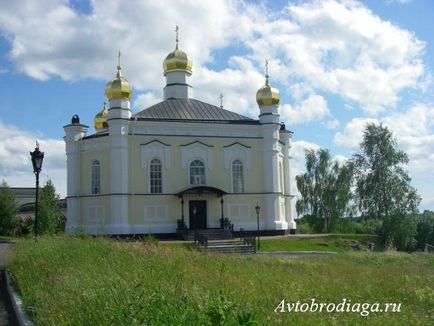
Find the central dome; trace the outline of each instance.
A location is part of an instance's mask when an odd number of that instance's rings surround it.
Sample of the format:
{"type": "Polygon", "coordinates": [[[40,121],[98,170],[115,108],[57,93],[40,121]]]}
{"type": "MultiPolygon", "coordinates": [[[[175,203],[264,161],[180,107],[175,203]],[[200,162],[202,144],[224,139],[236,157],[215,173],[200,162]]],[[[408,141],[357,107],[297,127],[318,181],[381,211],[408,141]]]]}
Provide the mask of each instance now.
{"type": "Polygon", "coordinates": [[[266,83],[264,86],[263,86],[257,91],[256,98],[258,105],[278,105],[280,101],[280,95],[279,91],[275,88],[271,87],[268,82],[268,77],[266,83]]]}
{"type": "Polygon", "coordinates": [[[168,54],[163,63],[164,73],[165,76],[167,72],[179,71],[183,71],[191,75],[192,71],[192,61],[187,54],[183,51],[178,49],[178,46],[176,46],[175,50],[168,54]]]}
{"type": "Polygon", "coordinates": [[[105,94],[109,100],[125,99],[130,100],[132,95],[132,87],[128,81],[123,77],[121,75],[121,67],[119,66],[117,67],[118,71],[117,74],[111,81],[107,83],[105,91],[105,94]]]}

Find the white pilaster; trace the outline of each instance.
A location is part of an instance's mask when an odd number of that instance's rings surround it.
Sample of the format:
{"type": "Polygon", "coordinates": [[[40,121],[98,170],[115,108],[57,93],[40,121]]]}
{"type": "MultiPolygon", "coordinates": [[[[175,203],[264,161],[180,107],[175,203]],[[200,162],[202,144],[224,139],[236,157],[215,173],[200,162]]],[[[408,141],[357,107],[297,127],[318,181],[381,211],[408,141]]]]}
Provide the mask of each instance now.
{"type": "Polygon", "coordinates": [[[280,133],[281,138],[285,145],[283,148],[284,160],[283,159],[284,167],[283,165],[284,171],[284,185],[285,203],[286,220],[288,224],[289,229],[294,230],[296,229],[296,223],[294,220],[292,213],[292,207],[291,184],[291,178],[290,161],[290,157],[289,152],[291,147],[291,143],[292,133],[286,130],[282,130],[280,133]]]}
{"type": "MultiPolygon", "coordinates": [[[[266,123],[262,125],[263,137],[263,163],[264,171],[263,176],[264,180],[264,193],[265,191],[264,200],[265,208],[264,215],[267,219],[267,228],[274,230],[284,230],[288,228],[288,224],[286,221],[284,216],[280,216],[280,205],[279,182],[279,162],[278,158],[279,150],[279,145],[278,147],[280,125],[277,123],[266,123]]],[[[273,113],[272,115],[267,115],[267,121],[269,116],[274,118],[276,117],[273,113]]]]}
{"type": "Polygon", "coordinates": [[[72,233],[80,227],[79,223],[80,211],[80,200],[78,196],[80,195],[80,158],[81,139],[86,136],[87,131],[89,127],[80,123],[77,116],[77,120],[68,125],[64,126],[65,135],[64,139],[66,144],[67,166],[67,219],[65,229],[65,233],[72,233]]]}
{"type": "Polygon", "coordinates": [[[131,115],[130,106],[130,102],[124,98],[120,100],[114,100],[110,101],[109,116],[108,120],[109,128],[110,150],[110,190],[111,194],[110,199],[110,214],[111,220],[107,228],[111,234],[125,234],[129,233],[128,213],[129,171],[129,158],[128,154],[129,148],[128,143],[129,127],[131,115]]]}

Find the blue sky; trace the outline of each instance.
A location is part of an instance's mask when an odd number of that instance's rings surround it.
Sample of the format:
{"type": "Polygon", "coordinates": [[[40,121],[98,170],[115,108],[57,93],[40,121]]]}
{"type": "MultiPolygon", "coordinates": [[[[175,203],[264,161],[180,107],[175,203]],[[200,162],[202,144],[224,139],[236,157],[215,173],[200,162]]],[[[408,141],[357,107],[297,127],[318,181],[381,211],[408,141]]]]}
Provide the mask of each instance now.
{"type": "Polygon", "coordinates": [[[219,104],[219,94],[223,92],[225,108],[253,117],[259,115],[254,93],[263,85],[264,60],[269,59],[271,82],[281,93],[281,116],[288,128],[294,131],[293,155],[293,175],[303,171],[305,148],[329,148],[337,160],[348,158],[358,149],[364,125],[368,122],[382,122],[393,130],[400,147],[409,154],[410,162],[407,169],[423,199],[421,209],[434,209],[434,98],[433,94],[434,44],[434,0],[404,0],[244,1],[144,1],[31,0],[0,2],[0,179],[4,179],[12,186],[34,186],[28,154],[37,138],[46,154],[42,180],[52,179],[62,196],[66,191],[65,159],[62,127],[69,122],[72,114],[79,114],[82,122],[91,125],[104,100],[104,86],[115,74],[117,50],[122,50],[123,75],[134,85],[133,108],[135,112],[161,100],[164,81],[161,62],[174,47],[174,25],[180,25],[180,47],[192,57],[194,97],[213,104],[219,104]]]}

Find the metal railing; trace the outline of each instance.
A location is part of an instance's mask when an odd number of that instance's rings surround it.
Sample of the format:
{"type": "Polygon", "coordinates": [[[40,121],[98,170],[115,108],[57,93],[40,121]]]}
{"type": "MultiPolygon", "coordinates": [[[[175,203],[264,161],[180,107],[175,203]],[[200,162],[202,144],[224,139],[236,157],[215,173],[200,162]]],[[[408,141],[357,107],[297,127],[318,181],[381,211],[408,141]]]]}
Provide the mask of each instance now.
{"type": "Polygon", "coordinates": [[[426,243],[425,246],[425,248],[424,252],[430,253],[434,253],[434,246],[431,245],[426,243]]]}
{"type": "Polygon", "coordinates": [[[244,244],[252,246],[254,252],[256,253],[256,238],[255,234],[250,233],[243,231],[245,230],[240,230],[240,238],[244,243],[244,244]]]}
{"type": "Polygon", "coordinates": [[[197,236],[197,246],[203,247],[206,248],[208,247],[208,236],[204,234],[198,233],[197,236]]]}

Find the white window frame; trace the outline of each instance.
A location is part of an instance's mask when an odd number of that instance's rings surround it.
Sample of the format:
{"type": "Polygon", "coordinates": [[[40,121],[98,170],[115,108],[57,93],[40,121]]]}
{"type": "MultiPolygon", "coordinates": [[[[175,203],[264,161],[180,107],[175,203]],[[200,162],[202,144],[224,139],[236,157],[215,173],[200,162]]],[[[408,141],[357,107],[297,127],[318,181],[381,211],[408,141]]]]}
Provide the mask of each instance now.
{"type": "Polygon", "coordinates": [[[163,164],[162,159],[158,157],[154,157],[153,159],[149,160],[148,169],[149,189],[149,193],[154,194],[163,194],[164,188],[163,186],[164,182],[163,164]],[[157,160],[159,161],[161,178],[161,192],[153,192],[152,183],[152,170],[151,165],[152,167],[152,162],[154,161],[157,160]]]}
{"type": "Polygon", "coordinates": [[[245,203],[241,204],[229,204],[228,207],[229,217],[234,220],[240,221],[244,220],[248,220],[251,219],[251,204],[245,203]],[[241,209],[243,208],[247,209],[247,215],[244,216],[240,215],[241,209]],[[237,215],[233,215],[232,213],[233,209],[236,209],[238,213],[237,215]]]}
{"type": "Polygon", "coordinates": [[[92,161],[91,166],[91,194],[93,195],[97,195],[101,194],[101,165],[100,161],[96,159],[92,161]]]}
{"type": "Polygon", "coordinates": [[[245,179],[244,164],[242,160],[240,159],[234,159],[231,164],[231,180],[232,192],[235,193],[244,193],[245,191],[245,179]],[[237,188],[235,187],[234,172],[234,165],[236,162],[240,162],[236,164],[239,166],[241,166],[241,180],[242,182],[241,187],[241,191],[237,188]]]}
{"type": "Polygon", "coordinates": [[[100,223],[103,221],[104,213],[104,206],[102,205],[89,205],[88,207],[88,211],[87,222],[90,223],[100,223]]]}
{"type": "Polygon", "coordinates": [[[167,221],[168,219],[168,205],[160,205],[156,204],[158,205],[144,205],[144,222],[158,222],[167,221]],[[163,216],[159,217],[154,215],[155,216],[150,216],[148,215],[149,209],[154,209],[154,211],[156,211],[160,209],[163,209],[163,216]]]}
{"type": "MultiPolygon", "coordinates": [[[[200,159],[194,159],[189,163],[188,168],[188,172],[189,170],[188,177],[188,181],[189,185],[195,186],[199,186],[206,185],[207,183],[206,166],[204,162],[200,159]],[[196,175],[192,176],[191,174],[192,164],[197,161],[201,163],[202,164],[203,172],[203,183],[195,183],[194,180],[200,180],[198,179],[202,177],[200,175],[196,175]],[[194,178],[193,183],[190,181],[192,181],[192,177],[194,178]]],[[[197,168],[199,167],[194,167],[197,168]]]]}

